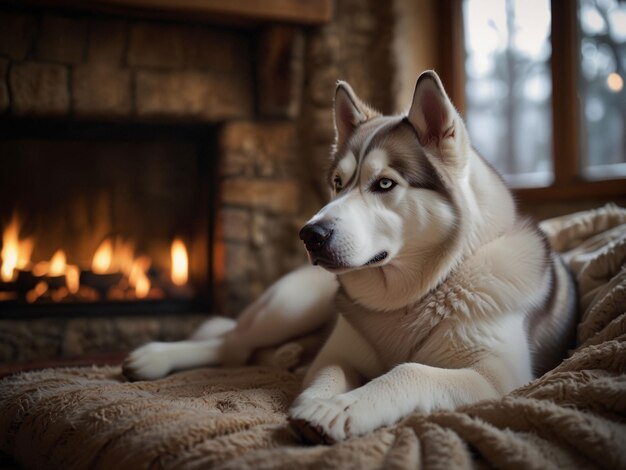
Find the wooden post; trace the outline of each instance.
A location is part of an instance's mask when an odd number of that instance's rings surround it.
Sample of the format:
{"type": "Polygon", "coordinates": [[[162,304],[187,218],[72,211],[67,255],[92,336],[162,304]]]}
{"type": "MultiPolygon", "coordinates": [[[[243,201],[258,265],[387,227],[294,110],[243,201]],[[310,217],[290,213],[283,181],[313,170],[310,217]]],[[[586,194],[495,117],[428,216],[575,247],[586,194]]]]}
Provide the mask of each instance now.
{"type": "Polygon", "coordinates": [[[257,56],[257,98],[258,112],[262,117],[283,118],[296,118],[299,112],[300,98],[303,76],[304,37],[302,32],[299,28],[292,26],[270,26],[262,31],[259,38],[257,56]]]}

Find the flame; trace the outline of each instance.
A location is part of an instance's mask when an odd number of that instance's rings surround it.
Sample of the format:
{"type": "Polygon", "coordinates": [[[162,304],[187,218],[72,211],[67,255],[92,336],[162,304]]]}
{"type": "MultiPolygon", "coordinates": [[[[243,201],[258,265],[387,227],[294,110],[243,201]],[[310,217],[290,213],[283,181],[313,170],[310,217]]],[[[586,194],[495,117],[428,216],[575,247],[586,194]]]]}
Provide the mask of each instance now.
{"type": "Polygon", "coordinates": [[[13,243],[13,239],[6,240],[6,231],[3,240],[2,259],[3,261],[1,269],[1,277],[4,282],[8,282],[12,280],[14,271],[17,265],[17,256],[18,258],[17,244],[13,243]]]}
{"type": "Polygon", "coordinates": [[[149,280],[145,273],[140,272],[137,277],[136,281],[135,292],[137,298],[146,298],[150,290],[151,285],[149,280]]]}
{"type": "Polygon", "coordinates": [[[48,273],[51,276],[60,276],[65,273],[67,264],[66,260],[66,256],[63,250],[60,249],[55,252],[50,261],[48,273]]]}
{"type": "Polygon", "coordinates": [[[173,284],[180,286],[185,285],[188,280],[188,257],[187,250],[181,239],[175,238],[171,247],[171,260],[172,264],[171,277],[173,284]]]}
{"type": "Polygon", "coordinates": [[[105,239],[100,245],[97,249],[93,257],[92,264],[92,269],[94,273],[99,274],[104,274],[109,272],[112,263],[113,247],[111,242],[109,239],[105,239]]]}
{"type": "MultiPolygon", "coordinates": [[[[80,270],[78,266],[67,264],[67,260],[65,252],[59,248],[53,255],[50,261],[42,261],[35,264],[32,269],[33,274],[38,277],[47,276],[62,276],[64,274],[67,288],[63,287],[59,288],[62,292],[53,293],[53,300],[59,301],[67,296],[68,292],[72,294],[76,294],[80,287],[80,270]]],[[[38,294],[35,298],[39,297],[42,294],[38,294]]]]}
{"type": "Polygon", "coordinates": [[[134,261],[134,257],[135,247],[133,241],[126,241],[120,237],[118,237],[115,242],[113,257],[113,264],[117,271],[121,272],[128,277],[132,268],[134,261]]]}
{"type": "Polygon", "coordinates": [[[40,261],[35,264],[32,269],[32,273],[37,277],[41,277],[45,275],[49,272],[49,267],[50,263],[47,261],[40,261]]]}
{"type": "Polygon", "coordinates": [[[75,294],[79,291],[80,285],[80,271],[78,266],[72,265],[68,265],[66,268],[66,284],[68,289],[71,294],[75,294]]]}
{"type": "Polygon", "coordinates": [[[2,250],[0,253],[2,260],[2,264],[0,268],[0,279],[5,282],[13,281],[15,269],[24,269],[30,262],[30,258],[33,248],[33,240],[29,238],[22,240],[19,239],[20,224],[17,215],[14,215],[9,224],[4,230],[2,240],[2,250]]]}
{"type": "Polygon", "coordinates": [[[41,281],[36,284],[34,288],[26,293],[26,299],[28,303],[33,303],[40,297],[48,290],[48,285],[45,281],[41,281]]]}
{"type": "Polygon", "coordinates": [[[135,289],[135,294],[137,298],[146,298],[150,291],[151,284],[149,279],[146,274],[146,272],[150,266],[151,262],[150,259],[144,256],[136,259],[133,263],[128,278],[130,286],[135,289]]]}

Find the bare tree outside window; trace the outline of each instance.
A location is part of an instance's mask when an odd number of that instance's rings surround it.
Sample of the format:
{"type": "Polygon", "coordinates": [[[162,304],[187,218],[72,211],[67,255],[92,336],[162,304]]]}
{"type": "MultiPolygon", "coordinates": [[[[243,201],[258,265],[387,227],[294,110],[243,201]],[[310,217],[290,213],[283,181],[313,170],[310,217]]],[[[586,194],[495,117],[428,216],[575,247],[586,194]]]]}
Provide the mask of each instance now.
{"type": "Polygon", "coordinates": [[[551,100],[552,80],[550,68],[551,47],[550,38],[551,13],[549,0],[464,0],[463,7],[466,58],[465,69],[466,118],[470,134],[478,151],[498,169],[512,186],[541,186],[550,184],[552,180],[552,119],[551,100]]]}
{"type": "Polygon", "coordinates": [[[580,84],[582,109],[582,161],[584,174],[591,178],[600,178],[623,177],[626,173],[626,91],[623,86],[626,75],[626,1],[610,0],[579,0],[578,5],[578,13],[580,37],[580,84]]]}

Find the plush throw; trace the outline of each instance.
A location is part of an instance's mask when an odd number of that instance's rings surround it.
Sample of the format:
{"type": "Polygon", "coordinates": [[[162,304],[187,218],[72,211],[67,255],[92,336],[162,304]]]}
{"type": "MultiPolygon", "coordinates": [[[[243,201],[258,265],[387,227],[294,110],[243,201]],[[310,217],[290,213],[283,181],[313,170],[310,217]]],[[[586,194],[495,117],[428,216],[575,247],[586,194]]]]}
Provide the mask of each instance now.
{"type": "Polygon", "coordinates": [[[276,367],[253,367],[237,369],[202,369],[184,372],[153,382],[130,383],[124,380],[118,367],[44,370],[16,375],[0,382],[0,449],[25,467],[42,468],[237,468],[468,468],[483,464],[496,467],[548,469],[598,466],[626,469],[626,210],[611,205],[545,222],[541,225],[554,247],[563,253],[578,282],[581,309],[576,348],[557,368],[499,400],[486,401],[454,411],[409,416],[397,425],[331,446],[304,446],[287,425],[286,410],[298,391],[301,374],[288,371],[296,365],[304,344],[290,343],[272,353],[276,367]]]}

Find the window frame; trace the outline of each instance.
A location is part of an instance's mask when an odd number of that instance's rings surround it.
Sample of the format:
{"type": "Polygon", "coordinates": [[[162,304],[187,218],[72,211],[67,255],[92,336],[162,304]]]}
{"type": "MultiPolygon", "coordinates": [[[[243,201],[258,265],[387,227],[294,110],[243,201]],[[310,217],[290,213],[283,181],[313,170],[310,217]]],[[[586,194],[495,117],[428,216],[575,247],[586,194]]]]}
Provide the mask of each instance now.
{"type": "MultiPolygon", "coordinates": [[[[578,1],[551,0],[551,32],[552,52],[550,63],[552,78],[552,106],[553,146],[551,158],[554,179],[549,186],[513,188],[513,192],[522,202],[555,201],[572,201],[588,199],[607,200],[626,197],[626,178],[608,179],[589,179],[585,177],[582,165],[581,134],[582,130],[581,105],[578,97],[580,56],[578,14],[578,1]]],[[[443,38],[441,49],[448,59],[441,62],[441,74],[452,98],[460,112],[464,115],[465,105],[465,51],[462,0],[444,0],[440,2],[439,19],[443,38]]]]}

